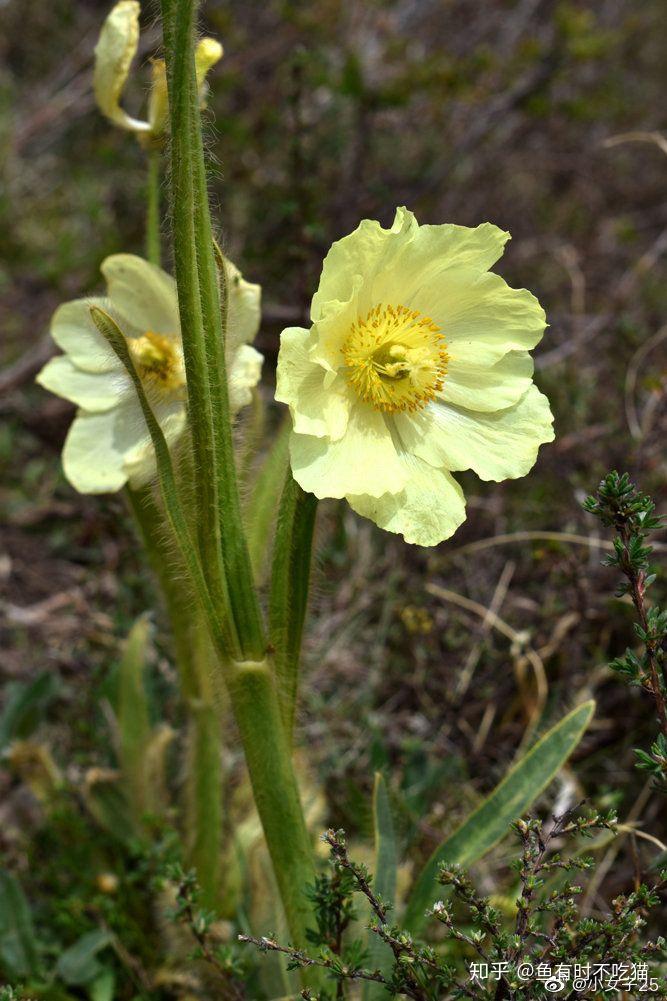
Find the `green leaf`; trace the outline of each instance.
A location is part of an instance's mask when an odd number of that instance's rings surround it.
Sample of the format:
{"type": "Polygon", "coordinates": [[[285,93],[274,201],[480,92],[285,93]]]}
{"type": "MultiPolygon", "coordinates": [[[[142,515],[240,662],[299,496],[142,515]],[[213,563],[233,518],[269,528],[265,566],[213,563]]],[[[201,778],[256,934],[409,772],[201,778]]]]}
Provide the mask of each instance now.
{"type": "Polygon", "coordinates": [[[7,973],[16,978],[24,978],[37,973],[39,964],[37,944],[28,903],[19,882],[8,871],[0,870],[0,963],[7,973]]]}
{"type": "Polygon", "coordinates": [[[31,683],[15,684],[9,687],[5,706],[0,717],[0,751],[13,740],[26,738],[31,734],[42,719],[48,705],[57,693],[58,687],[58,678],[50,672],[43,672],[31,683]]]}
{"type": "Polygon", "coordinates": [[[80,937],[71,947],[61,954],[56,967],[57,974],[67,985],[85,985],[97,980],[103,972],[103,968],[96,958],[98,953],[112,942],[113,936],[110,932],[103,929],[97,929],[80,937]]]}
{"type": "Polygon", "coordinates": [[[215,707],[202,703],[192,703],[188,732],[188,763],[186,783],[186,814],[189,861],[196,871],[202,892],[203,907],[216,909],[219,899],[222,854],[221,833],[222,817],[222,792],[223,784],[221,746],[221,723],[215,707]]]}
{"type": "MultiPolygon", "coordinates": [[[[397,845],[389,797],[386,783],[381,773],[376,773],[373,797],[373,810],[375,853],[373,890],[385,904],[393,904],[396,892],[397,854],[397,845]]],[[[390,947],[371,931],[368,932],[368,968],[372,970],[379,969],[386,978],[390,975],[393,963],[393,954],[390,947]]],[[[363,1001],[381,1001],[390,997],[385,988],[379,984],[373,984],[366,982],[362,993],[363,1001]]]]}
{"type": "Polygon", "coordinates": [[[312,545],[318,502],[315,496],[302,490],[288,469],[280,505],[275,535],[269,607],[269,632],[281,709],[288,739],[292,741],[297,696],[302,635],[309,593],[312,545]]]}
{"type": "Polygon", "coordinates": [[[291,421],[287,420],[279,430],[273,442],[252,482],[245,508],[249,552],[255,578],[258,584],[263,584],[266,574],[272,531],[275,525],[281,490],[289,464],[288,449],[291,421]]]}
{"type": "Polygon", "coordinates": [[[552,780],[578,744],[594,712],[595,702],[589,701],[579,706],[567,715],[541,738],[532,748],[506,775],[498,786],[463,823],[457,830],[438,846],[431,856],[416,882],[408,902],[403,922],[405,927],[413,933],[419,932],[425,922],[426,912],[438,896],[437,874],[441,861],[467,866],[477,861],[507,834],[509,824],[520,818],[552,780]]]}
{"type": "Polygon", "coordinates": [[[114,971],[111,968],[103,969],[99,976],[91,983],[87,985],[87,990],[91,1001],[113,1001],[114,997],[115,981],[116,980],[114,971]]]}

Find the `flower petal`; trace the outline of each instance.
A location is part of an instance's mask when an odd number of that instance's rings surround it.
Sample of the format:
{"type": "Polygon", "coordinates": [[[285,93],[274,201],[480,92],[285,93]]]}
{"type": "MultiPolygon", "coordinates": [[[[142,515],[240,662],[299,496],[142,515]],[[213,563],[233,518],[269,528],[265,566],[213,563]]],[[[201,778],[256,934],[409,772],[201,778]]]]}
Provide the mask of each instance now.
{"type": "Polygon", "coordinates": [[[506,409],[488,413],[475,412],[442,402],[434,402],[423,411],[413,415],[401,415],[396,420],[403,447],[436,467],[443,466],[453,471],[472,469],[484,480],[498,481],[524,476],[534,465],[540,445],[555,438],[552,426],[553,419],[547,398],[533,385],[516,404],[506,409]]]}
{"type": "Polygon", "coordinates": [[[406,542],[424,546],[432,546],[452,536],[465,519],[465,498],[457,481],[445,470],[436,469],[412,455],[402,455],[402,461],[405,467],[407,479],[404,489],[397,494],[386,494],[380,497],[360,496],[349,496],[348,500],[352,508],[359,514],[374,521],[380,528],[403,535],[406,542]]]}
{"type": "MultiPolygon", "coordinates": [[[[180,335],[180,324],[175,281],[166,272],[137,256],[128,254],[120,254],[107,257],[100,268],[107,282],[108,294],[114,308],[140,333],[148,331],[168,336],[176,337],[180,335]]],[[[121,317],[120,327],[126,335],[130,332],[124,328],[121,317]]]]}
{"type": "Polygon", "coordinates": [[[465,270],[478,274],[487,270],[501,255],[509,235],[488,222],[474,228],[452,225],[419,225],[413,213],[400,206],[390,229],[385,229],[375,220],[363,220],[354,232],[333,244],[324,262],[320,285],[312,301],[311,315],[314,321],[320,318],[331,301],[345,302],[351,298],[355,276],[363,275],[363,288],[359,297],[359,311],[364,314],[377,303],[406,304],[405,300],[424,286],[428,286],[445,271],[465,270]],[[397,298],[398,284],[400,278],[400,294],[397,298]]]}
{"type": "Polygon", "coordinates": [[[95,60],[93,84],[95,96],[98,106],[104,115],[120,127],[137,132],[149,130],[149,124],[132,118],[120,107],[119,101],[129,73],[130,66],[137,50],[139,37],[139,22],[140,4],[135,0],[121,0],[114,6],[104,23],[95,50],[95,60]]]}
{"type": "Polygon", "coordinates": [[[100,297],[70,301],[57,308],[52,318],[50,332],[54,341],[68,356],[73,364],[84,371],[94,373],[124,371],[122,364],[93,323],[90,314],[90,306],[96,306],[109,310],[109,301],[100,297]]]}
{"type": "Polygon", "coordinates": [[[230,409],[232,415],[236,413],[244,406],[250,403],[252,398],[251,390],[257,385],[261,377],[261,372],[264,359],[262,354],[250,345],[244,344],[237,349],[228,370],[229,395],[230,409]]]}
{"type": "Polygon", "coordinates": [[[45,388],[90,412],[104,412],[118,405],[126,395],[134,390],[128,377],[123,370],[104,373],[92,373],[84,371],[74,365],[67,356],[59,356],[50,360],[36,377],[36,381],[45,388]]]}
{"type": "Polygon", "coordinates": [[[534,367],[533,360],[527,352],[512,351],[493,364],[477,361],[473,351],[457,356],[456,352],[450,360],[442,391],[438,395],[443,400],[471,410],[489,412],[503,409],[513,405],[530,388],[534,367]]]}
{"type": "Polygon", "coordinates": [[[127,456],[149,438],[138,403],[134,400],[107,413],[90,413],[80,410],[69,430],[63,450],[63,466],[66,477],[75,489],[84,494],[96,494],[119,491],[129,479],[124,465],[127,456]]]}
{"type": "MultiPolygon", "coordinates": [[[[127,451],[124,458],[123,467],[131,487],[137,489],[146,485],[156,478],[157,472],[157,466],[154,447],[147,431],[138,441],[134,447],[127,451]]],[[[174,446],[185,430],[186,424],[186,411],[184,403],[180,400],[172,398],[161,402],[154,407],[154,411],[164,435],[170,449],[174,446]]]]}
{"type": "Polygon", "coordinates": [[[372,300],[372,287],[374,278],[379,270],[390,268],[392,260],[412,237],[417,224],[413,214],[399,208],[392,228],[386,230],[376,220],[363,220],[354,232],[334,243],[325,258],[318,289],[312,299],[311,316],[314,322],[331,312],[338,305],[349,302],[359,284],[359,279],[363,278],[363,290],[358,304],[359,312],[365,315],[374,304],[372,300]]]}
{"type": "Polygon", "coordinates": [[[292,432],[290,440],[290,457],[294,477],[303,489],[320,497],[340,498],[349,495],[366,494],[373,496],[398,492],[403,488],[407,473],[400,460],[390,432],[382,415],[365,405],[357,405],[351,411],[345,435],[337,441],[292,432]]]}
{"type": "MultiPolygon", "coordinates": [[[[403,227],[390,240],[398,245],[392,259],[386,252],[383,266],[372,279],[372,305],[378,302],[411,305],[414,296],[424,290],[428,295],[433,288],[451,284],[450,276],[462,273],[477,276],[487,271],[502,255],[510,234],[487,222],[473,228],[451,224],[431,225],[418,225],[411,212],[398,208],[394,228],[402,219],[403,227]],[[400,279],[400,294],[397,301],[397,279],[400,279]],[[409,227],[408,218],[414,224],[409,227]]],[[[433,315],[433,309],[425,309],[427,315],[433,315]]]]}
{"type": "Polygon", "coordinates": [[[241,344],[249,344],[254,340],[259,329],[261,316],[261,286],[246,281],[236,266],[230,261],[225,258],[225,266],[228,294],[228,323],[227,346],[233,350],[241,344]]]}
{"type": "Polygon", "coordinates": [[[537,299],[526,289],[513,289],[498,275],[491,273],[481,275],[468,271],[456,271],[443,277],[430,287],[423,289],[406,304],[430,316],[440,326],[452,358],[473,358],[476,353],[491,360],[497,360],[509,351],[532,349],[541,340],[546,324],[545,314],[537,299]]]}
{"type": "Polygon", "coordinates": [[[195,65],[197,85],[200,94],[206,80],[206,76],[215,64],[222,58],[224,53],[223,46],[216,40],[210,37],[204,37],[197,44],[195,50],[195,65]]]}
{"type": "Polygon", "coordinates": [[[310,350],[315,339],[314,333],[303,328],[294,327],[285,329],[281,335],[281,343],[278,361],[276,400],[289,405],[294,429],[298,434],[329,438],[335,441],[344,436],[353,400],[348,383],[343,376],[331,377],[331,373],[311,359],[310,350]]]}

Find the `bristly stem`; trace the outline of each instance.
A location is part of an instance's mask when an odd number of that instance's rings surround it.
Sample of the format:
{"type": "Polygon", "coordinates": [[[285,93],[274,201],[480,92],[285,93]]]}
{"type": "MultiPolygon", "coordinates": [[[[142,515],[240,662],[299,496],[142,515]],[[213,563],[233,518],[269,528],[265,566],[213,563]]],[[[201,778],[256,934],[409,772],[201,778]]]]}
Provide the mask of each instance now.
{"type": "MultiPolygon", "coordinates": [[[[198,515],[197,521],[199,549],[214,601],[232,612],[220,549],[218,510],[218,478],[213,474],[219,457],[214,432],[213,404],[210,389],[207,351],[199,287],[199,269],[196,247],[194,170],[193,166],[192,107],[197,97],[191,93],[190,69],[194,62],[194,5],[188,0],[161,0],[171,124],[171,209],[174,260],[188,392],[188,413],[193,445],[193,463],[198,515]]],[[[233,638],[233,656],[243,656],[234,617],[229,628],[233,638]]]]}
{"type": "Polygon", "coordinates": [[[190,862],[195,868],[206,907],[217,906],[220,883],[222,833],[222,774],[221,761],[222,729],[216,702],[223,694],[222,683],[216,684],[217,674],[214,652],[206,623],[188,586],[183,566],[177,558],[175,540],[169,538],[163,512],[154,497],[152,487],[147,486],[137,490],[127,487],[127,497],[146,553],[161,590],[172,634],[174,658],[179,675],[181,692],[187,713],[188,749],[189,762],[186,779],[183,821],[190,862]]]}
{"type": "Polygon", "coordinates": [[[150,149],[147,154],[146,249],[146,255],[148,262],[160,267],[161,259],[161,230],[160,207],[161,183],[161,151],[157,149],[150,149]]]}
{"type": "Polygon", "coordinates": [[[190,427],[195,448],[194,464],[198,490],[200,558],[187,567],[195,575],[203,572],[205,611],[210,620],[248,764],[255,802],[261,819],[292,938],[300,946],[305,944],[313,910],[304,889],[314,881],[314,862],[287,739],[284,732],[273,671],[265,659],[266,641],[241,518],[228,401],[224,346],[225,329],[224,292],[221,300],[217,273],[208,201],[194,58],[195,0],[162,0],[171,125],[171,168],[174,253],[188,387],[190,427]],[[231,619],[234,644],[231,656],[226,656],[219,620],[220,601],[231,619]]]}
{"type": "Polygon", "coordinates": [[[226,318],[225,270],[216,267],[209,206],[194,55],[194,40],[196,4],[191,0],[162,0],[171,121],[172,205],[175,265],[181,315],[193,439],[196,448],[195,475],[198,481],[201,510],[200,542],[205,566],[222,558],[229,602],[238,639],[239,659],[261,659],[266,649],[260,608],[254,586],[241,515],[230,421],[225,352],[226,318]]]}

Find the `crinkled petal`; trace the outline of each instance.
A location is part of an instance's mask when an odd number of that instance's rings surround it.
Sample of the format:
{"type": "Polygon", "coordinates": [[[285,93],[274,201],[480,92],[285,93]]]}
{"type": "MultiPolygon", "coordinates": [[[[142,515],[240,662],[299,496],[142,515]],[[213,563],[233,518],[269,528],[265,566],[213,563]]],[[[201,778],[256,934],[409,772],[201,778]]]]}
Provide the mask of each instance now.
{"type": "Polygon", "coordinates": [[[553,418],[547,398],[533,385],[515,405],[506,409],[488,413],[475,412],[442,402],[433,402],[424,411],[411,415],[399,415],[396,420],[403,447],[436,467],[444,467],[453,471],[472,469],[484,480],[498,481],[524,476],[534,465],[540,445],[554,439],[553,418]]]}
{"type": "Polygon", "coordinates": [[[363,276],[363,286],[359,296],[359,311],[364,314],[378,303],[409,304],[405,301],[422,288],[430,286],[449,271],[468,271],[477,275],[491,267],[501,255],[509,234],[488,223],[472,228],[448,224],[420,226],[412,212],[403,207],[397,209],[393,225],[386,230],[375,220],[364,220],[354,232],[333,244],[324,262],[319,288],[313,298],[311,314],[314,322],[326,313],[328,304],[333,301],[345,302],[351,298],[355,276],[363,276]]]}
{"type": "Polygon", "coordinates": [[[63,450],[63,466],[66,477],[75,489],[84,494],[96,494],[119,491],[129,479],[124,465],[127,457],[148,439],[148,433],[137,400],[128,400],[124,405],[104,413],[79,412],[69,430],[63,450]]]}
{"type": "Polygon", "coordinates": [[[537,299],[526,289],[513,289],[498,275],[491,273],[479,275],[469,271],[454,271],[429,287],[425,287],[406,304],[433,318],[443,332],[451,358],[473,358],[476,353],[490,360],[497,360],[509,351],[532,349],[541,340],[546,324],[545,314],[537,299]]]}
{"type": "Polygon", "coordinates": [[[461,356],[455,355],[450,359],[442,391],[438,395],[443,400],[471,410],[490,412],[503,409],[513,405],[531,386],[534,366],[531,356],[526,352],[513,351],[507,354],[494,364],[484,364],[483,359],[477,360],[474,352],[461,356]]]}
{"type": "Polygon", "coordinates": [[[122,322],[123,317],[139,332],[149,331],[171,337],[180,337],[180,324],[175,283],[172,277],[158,267],[135,255],[119,254],[107,257],[100,268],[107,282],[109,297],[115,310],[120,314],[120,325],[124,333],[128,333],[122,322]]]}
{"type": "Polygon", "coordinates": [[[68,356],[73,364],[84,371],[94,373],[103,373],[115,371],[124,371],[122,364],[92,321],[90,314],[90,306],[96,306],[108,310],[110,306],[108,300],[100,297],[70,301],[57,308],[52,318],[50,332],[54,341],[68,356]]]}
{"type": "Polygon", "coordinates": [[[404,210],[398,210],[394,224],[390,229],[384,229],[376,220],[363,220],[353,233],[335,242],[330,249],[324,261],[319,286],[311,305],[311,316],[314,322],[336,309],[336,305],[349,302],[356,288],[363,284],[358,304],[359,312],[365,314],[374,304],[372,300],[372,287],[374,279],[378,272],[391,266],[393,260],[399,254],[405,243],[409,243],[417,226],[414,216],[404,210]]]}
{"type": "Polygon", "coordinates": [[[473,228],[451,224],[429,225],[418,225],[413,215],[405,209],[398,209],[389,243],[397,245],[392,254],[386,253],[383,265],[372,278],[371,285],[372,306],[377,302],[410,305],[417,293],[451,283],[451,277],[462,272],[478,276],[487,271],[502,255],[510,234],[487,222],[473,228]],[[400,281],[400,294],[397,286],[400,281]]]}
{"type": "Polygon", "coordinates": [[[227,341],[228,349],[234,350],[242,344],[249,344],[254,340],[259,329],[261,316],[261,286],[246,281],[233,263],[225,259],[228,295],[228,320],[227,341]]]}
{"type": "Polygon", "coordinates": [[[346,432],[339,441],[295,433],[290,437],[290,453],[293,475],[303,489],[320,497],[342,498],[348,495],[366,494],[373,496],[397,492],[403,488],[406,477],[405,465],[400,460],[390,432],[382,415],[366,405],[359,404],[351,410],[346,432]]]}
{"type": "Polygon", "coordinates": [[[289,405],[294,429],[298,434],[329,438],[336,441],[344,435],[353,401],[352,392],[344,375],[336,375],[332,380],[332,374],[311,358],[310,350],[315,339],[314,333],[302,328],[294,327],[285,329],[281,336],[281,346],[278,360],[276,400],[289,405]]]}
{"type": "Polygon", "coordinates": [[[127,114],[120,106],[120,99],[129,73],[129,69],[138,48],[140,4],[135,0],[121,0],[114,6],[104,23],[95,50],[95,61],[93,83],[95,96],[98,106],[104,115],[120,127],[136,132],[149,131],[148,123],[136,120],[127,114]]]}
{"type": "Polygon", "coordinates": [[[382,529],[403,535],[406,542],[424,546],[433,546],[453,535],[466,516],[464,495],[458,483],[446,470],[436,469],[414,456],[404,454],[401,458],[406,471],[406,484],[401,492],[378,497],[362,496],[348,496],[349,503],[358,514],[373,521],[382,529]]]}
{"type": "Polygon", "coordinates": [[[119,405],[127,395],[134,392],[129,378],[124,370],[101,373],[89,373],[75,366],[67,356],[59,356],[50,360],[36,377],[36,381],[45,388],[90,412],[103,412],[119,405]]]}
{"type": "Polygon", "coordinates": [[[228,371],[229,394],[230,410],[232,414],[236,413],[244,406],[248,405],[252,398],[252,390],[259,382],[264,359],[262,354],[250,345],[242,344],[235,353],[228,371]]]}

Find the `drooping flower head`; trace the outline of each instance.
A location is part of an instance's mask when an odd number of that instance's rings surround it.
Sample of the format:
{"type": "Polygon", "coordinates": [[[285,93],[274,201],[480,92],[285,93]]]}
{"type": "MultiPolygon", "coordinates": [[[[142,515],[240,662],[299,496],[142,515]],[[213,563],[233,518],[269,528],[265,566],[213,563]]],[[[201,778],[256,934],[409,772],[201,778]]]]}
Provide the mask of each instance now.
{"type": "Polygon", "coordinates": [[[483,479],[496,481],[525,475],[534,464],[540,444],[553,439],[552,416],[547,400],[532,383],[533,365],[529,352],[540,341],[545,327],[545,313],[530,291],[511,289],[500,276],[488,271],[501,255],[509,235],[489,223],[473,228],[450,225],[419,225],[411,212],[399,207],[390,230],[366,219],[352,234],[335,243],[325,259],[319,287],[312,300],[310,329],[290,327],[282,333],[276,399],[289,405],[293,424],[290,452],[293,475],[303,489],[321,497],[346,498],[355,511],[416,545],[434,545],[452,535],[465,518],[465,498],[451,472],[472,469],[483,479]]]}
{"type": "MultiPolygon", "coordinates": [[[[41,385],[80,407],[69,430],[63,452],[63,469],[70,483],[81,493],[115,492],[128,483],[135,489],[149,482],[157,475],[154,450],[130,377],[91,319],[89,307],[96,305],[111,313],[126,337],[132,358],[169,445],[173,446],[185,431],[187,394],[176,287],[173,279],[163,270],[136,256],[121,253],[107,258],[101,266],[109,297],[74,300],[57,308],[52,321],[51,335],[64,354],[50,360],[36,378],[41,385]]],[[[263,357],[250,344],[259,329],[261,288],[244,280],[236,267],[226,260],[229,305],[226,350],[230,405],[232,414],[251,401],[251,389],[259,382],[263,357]]]]}
{"type": "MultiPolygon", "coordinates": [[[[140,5],[138,0],[119,0],[108,15],[103,25],[95,50],[95,60],[93,84],[96,101],[101,112],[117,126],[149,139],[159,139],[167,129],[168,111],[167,83],[164,59],[152,59],[152,75],[148,106],[148,121],[143,121],[130,116],[121,106],[120,102],[139,43],[139,25],[140,5]]],[[[210,69],[222,58],[223,49],[219,42],[207,36],[198,43],[195,54],[197,81],[201,102],[205,100],[207,91],[206,76],[210,69]]]]}

